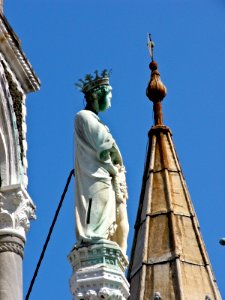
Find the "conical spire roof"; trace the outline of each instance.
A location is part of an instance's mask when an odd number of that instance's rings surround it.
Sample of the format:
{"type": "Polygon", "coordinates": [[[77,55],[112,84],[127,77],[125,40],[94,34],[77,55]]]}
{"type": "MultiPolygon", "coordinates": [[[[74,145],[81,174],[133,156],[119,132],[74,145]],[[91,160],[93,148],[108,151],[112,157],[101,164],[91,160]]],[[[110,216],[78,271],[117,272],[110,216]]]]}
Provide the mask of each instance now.
{"type": "Polygon", "coordinates": [[[199,225],[178,159],[172,139],[172,134],[169,128],[164,125],[162,121],[161,94],[163,86],[158,73],[154,74],[157,70],[157,65],[154,63],[150,63],[156,67],[152,68],[151,77],[147,92],[154,104],[154,114],[155,124],[148,133],[149,143],[144,173],[139,205],[135,227],[135,232],[128,276],[131,288],[130,293],[131,293],[130,300],[160,299],[167,300],[179,299],[180,300],[207,300],[205,299],[218,300],[221,298],[212,270],[205,246],[201,235],[199,225]]]}

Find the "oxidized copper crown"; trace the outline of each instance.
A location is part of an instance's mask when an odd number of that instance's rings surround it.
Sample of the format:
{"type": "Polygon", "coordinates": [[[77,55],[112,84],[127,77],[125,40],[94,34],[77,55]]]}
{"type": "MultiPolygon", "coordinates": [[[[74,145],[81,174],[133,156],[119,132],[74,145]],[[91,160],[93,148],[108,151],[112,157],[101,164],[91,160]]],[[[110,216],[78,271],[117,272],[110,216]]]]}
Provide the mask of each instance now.
{"type": "Polygon", "coordinates": [[[95,73],[95,78],[90,74],[88,74],[86,75],[84,80],[80,79],[79,78],[79,82],[75,84],[77,88],[83,92],[85,94],[86,94],[91,90],[99,86],[105,85],[109,85],[109,77],[111,74],[111,70],[109,71],[105,70],[104,69],[99,77],[97,69],[94,73],[95,73]]]}

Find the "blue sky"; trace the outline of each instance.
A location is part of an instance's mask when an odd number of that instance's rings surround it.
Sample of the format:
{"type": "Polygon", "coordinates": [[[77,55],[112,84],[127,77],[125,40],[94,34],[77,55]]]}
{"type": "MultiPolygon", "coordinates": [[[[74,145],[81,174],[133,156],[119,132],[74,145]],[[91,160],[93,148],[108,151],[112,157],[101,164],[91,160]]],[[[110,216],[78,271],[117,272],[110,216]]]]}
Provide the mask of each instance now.
{"type": "MultiPolygon", "coordinates": [[[[163,103],[164,123],[171,128],[175,145],[201,227],[201,231],[209,254],[222,296],[225,297],[225,249],[219,245],[218,241],[225,233],[224,181],[225,177],[224,159],[225,155],[224,139],[225,125],[224,115],[225,107],[225,90],[224,86],[225,74],[225,3],[221,0],[182,0],[137,1],[119,0],[76,0],[4,0],[4,12],[10,23],[22,42],[22,47],[42,83],[41,90],[37,93],[28,95],[27,104],[29,179],[29,192],[37,207],[37,220],[32,223],[27,239],[24,262],[24,295],[26,292],[69,172],[73,167],[73,123],[75,114],[84,107],[82,94],[74,88],[74,83],[86,74],[97,69],[112,68],[113,72],[111,79],[113,90],[112,108],[100,117],[110,128],[122,152],[127,170],[127,177],[129,192],[128,208],[130,227],[129,250],[132,242],[133,231],[140,191],[147,140],[147,133],[153,124],[152,113],[152,105],[145,96],[145,91],[149,78],[148,64],[150,60],[146,45],[146,34],[151,31],[155,44],[155,58],[159,65],[162,80],[167,86],[168,94],[163,103]]],[[[32,293],[30,299],[54,300],[71,299],[68,282],[72,269],[67,261],[67,255],[75,242],[73,206],[73,186],[71,185],[32,293]]]]}

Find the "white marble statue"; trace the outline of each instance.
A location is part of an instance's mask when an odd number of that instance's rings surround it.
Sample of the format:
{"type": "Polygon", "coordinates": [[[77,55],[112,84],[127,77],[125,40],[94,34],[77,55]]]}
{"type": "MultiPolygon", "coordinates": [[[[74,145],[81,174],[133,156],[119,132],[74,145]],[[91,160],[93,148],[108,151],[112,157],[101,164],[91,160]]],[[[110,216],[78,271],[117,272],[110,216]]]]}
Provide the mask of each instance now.
{"type": "Polygon", "coordinates": [[[125,176],[125,171],[121,154],[117,145],[108,128],[103,124],[98,116],[99,112],[103,112],[111,106],[112,89],[109,83],[108,73],[105,70],[99,78],[97,71],[94,80],[90,75],[86,76],[86,81],[80,87],[85,96],[86,101],[86,105],[85,109],[78,112],[75,118],[75,204],[76,234],[78,245],[84,243],[96,243],[102,240],[110,240],[115,242],[120,246],[122,251],[126,254],[128,232],[129,228],[126,208],[127,190],[125,176]]]}

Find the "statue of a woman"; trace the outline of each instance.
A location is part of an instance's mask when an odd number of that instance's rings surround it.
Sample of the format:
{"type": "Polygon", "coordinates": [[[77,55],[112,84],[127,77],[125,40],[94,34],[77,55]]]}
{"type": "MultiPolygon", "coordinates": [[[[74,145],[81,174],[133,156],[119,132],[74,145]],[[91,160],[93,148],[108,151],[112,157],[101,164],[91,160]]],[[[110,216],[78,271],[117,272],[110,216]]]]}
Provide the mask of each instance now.
{"type": "Polygon", "coordinates": [[[109,83],[108,73],[104,71],[100,78],[96,72],[96,78],[94,79],[90,76],[86,77],[87,82],[83,82],[82,91],[85,95],[86,103],[85,109],[77,113],[75,120],[75,194],[76,235],[78,244],[87,243],[96,243],[102,240],[111,240],[117,242],[124,253],[126,253],[127,243],[127,237],[129,228],[126,207],[127,193],[125,175],[125,170],[119,149],[108,128],[102,123],[98,115],[99,112],[103,112],[111,106],[112,89],[109,83]]]}

